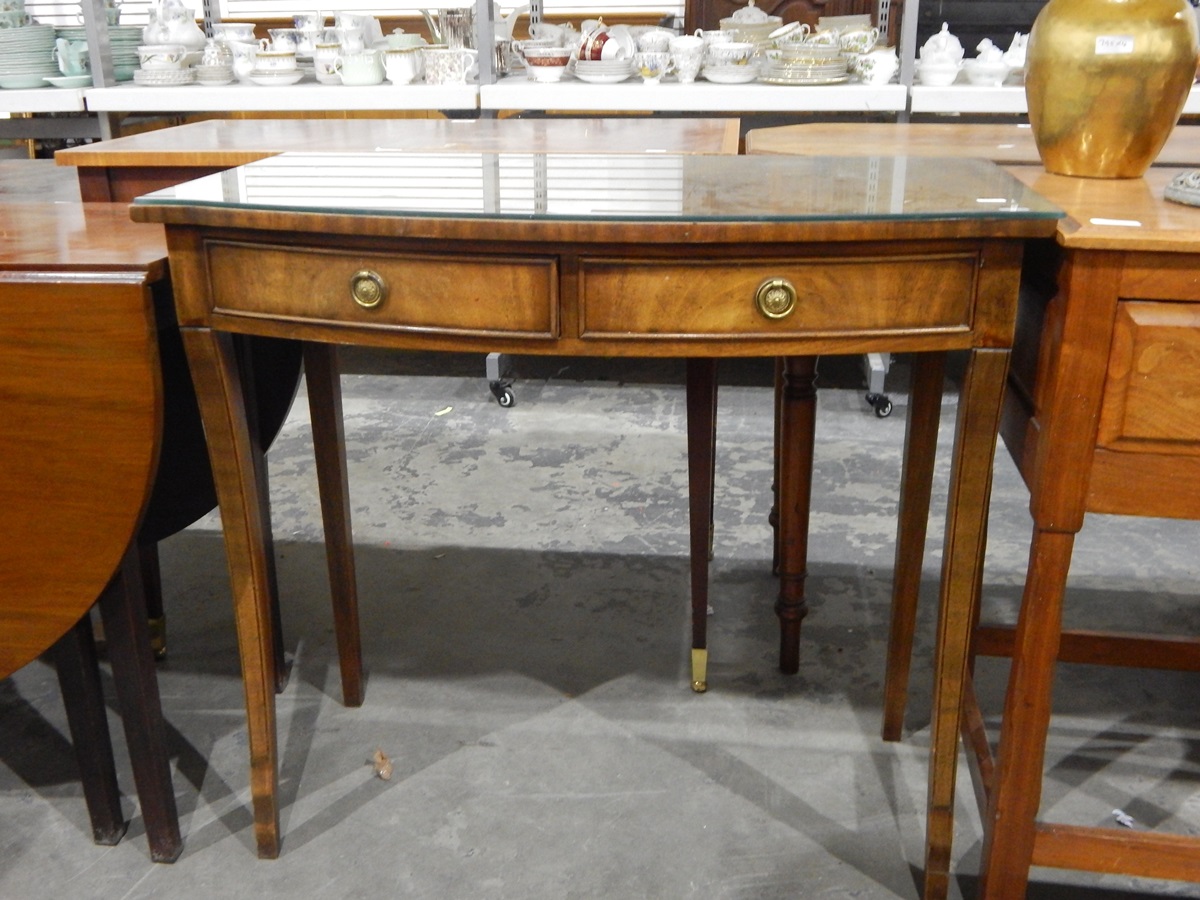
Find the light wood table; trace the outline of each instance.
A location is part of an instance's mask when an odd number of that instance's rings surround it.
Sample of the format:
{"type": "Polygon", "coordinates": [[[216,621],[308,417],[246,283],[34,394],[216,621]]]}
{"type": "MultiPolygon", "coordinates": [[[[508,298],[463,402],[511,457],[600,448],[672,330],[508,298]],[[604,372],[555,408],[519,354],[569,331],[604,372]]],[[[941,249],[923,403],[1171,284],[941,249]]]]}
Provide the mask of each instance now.
{"type": "MultiPolygon", "coordinates": [[[[1019,124],[890,123],[813,123],[750,130],[745,137],[745,151],[751,154],[785,154],[867,156],[893,155],[984,158],[1000,164],[1022,164],[1041,165],[1030,126],[1019,124]]],[[[1196,152],[1200,144],[1200,126],[1181,126],[1176,128],[1159,157],[1158,164],[1187,165],[1200,162],[1196,152]]]]}
{"type": "Polygon", "coordinates": [[[663,118],[647,116],[632,118],[474,119],[364,119],[342,120],[285,119],[204,121],[61,150],[55,156],[57,164],[77,167],[83,200],[130,200],[146,192],[287,151],[324,152],[383,150],[430,153],[460,152],[599,153],[612,152],[707,153],[737,154],[739,146],[739,120],[735,118],[663,118]]]}
{"type": "MultiPolygon", "coordinates": [[[[1163,187],[1180,169],[1164,164],[1200,162],[1200,127],[1177,127],[1155,166],[1142,179],[1102,180],[1048,175],[1040,165],[1010,166],[1009,171],[1066,211],[1053,242],[1042,242],[1027,256],[1016,340],[1004,406],[1002,435],[1031,493],[1034,528],[1030,564],[1017,628],[979,627],[975,652],[1014,657],[994,764],[975,703],[968,703],[963,726],[985,823],[981,897],[1023,898],[1031,864],[1200,882],[1200,842],[1174,835],[1057,825],[1038,821],[1044,748],[1049,725],[1055,660],[1141,667],[1200,670],[1200,639],[1061,631],[1061,611],[1074,540],[1088,512],[1200,519],[1200,399],[1193,388],[1200,375],[1200,210],[1163,200],[1163,187]]],[[[822,153],[832,140],[884,152],[934,153],[943,145],[962,155],[1009,157],[1009,147],[997,145],[997,126],[817,126],[751,131],[746,147],[773,153],[822,153]]],[[[885,736],[895,740],[901,733],[917,588],[929,483],[908,484],[916,457],[905,464],[910,502],[901,510],[885,705],[885,736]]],[[[927,385],[912,392],[921,446],[930,447],[937,428],[929,404],[939,388],[927,385]]],[[[945,832],[935,861],[927,860],[927,896],[944,896],[950,834],[945,832]]]]}
{"type": "MultiPolygon", "coordinates": [[[[880,169],[863,160],[704,156],[483,157],[476,187],[460,164],[455,189],[479,200],[472,213],[408,205],[406,189],[428,198],[426,160],[399,155],[364,172],[361,154],[286,154],[136,201],[134,219],[166,223],[177,305],[213,457],[227,543],[248,704],[252,789],[259,854],[273,857],[280,851],[277,762],[264,522],[255,498],[261,495],[230,338],[235,334],[284,336],[304,341],[332,582],[346,623],[357,618],[335,345],[579,355],[684,357],[698,374],[688,380],[689,476],[692,572],[706,572],[711,504],[711,446],[716,395],[711,360],[726,356],[791,357],[901,349],[939,361],[951,348],[968,352],[970,361],[960,404],[948,517],[935,707],[935,747],[953,755],[966,664],[970,601],[979,570],[999,406],[1011,343],[1019,267],[1026,239],[1052,234],[1057,213],[988,162],[895,160],[880,169]],[[276,186],[289,183],[295,166],[311,174],[291,208],[275,208],[276,186]],[[347,178],[365,178],[363,195],[390,199],[344,213],[347,178]],[[614,183],[638,184],[639,191],[608,209],[614,183]],[[520,173],[529,183],[498,194],[499,175],[520,173]],[[1008,196],[1012,204],[980,206],[978,196],[1008,196]],[[292,289],[299,279],[312,287],[302,295],[292,289]]],[[[781,443],[779,531],[783,546],[799,543],[809,497],[796,488],[805,436],[787,434],[781,443]]],[[[929,789],[935,818],[952,789],[939,774],[929,789]]],[[[693,590],[693,627],[700,628],[707,611],[693,590]]],[[[781,593],[799,577],[784,570],[781,593]]]]}

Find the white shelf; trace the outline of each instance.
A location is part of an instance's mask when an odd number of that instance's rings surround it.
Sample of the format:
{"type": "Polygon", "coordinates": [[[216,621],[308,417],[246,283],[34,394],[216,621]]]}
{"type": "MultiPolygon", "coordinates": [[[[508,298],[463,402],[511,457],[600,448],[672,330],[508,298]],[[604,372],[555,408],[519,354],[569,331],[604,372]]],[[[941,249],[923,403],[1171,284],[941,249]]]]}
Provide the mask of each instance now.
{"type": "Polygon", "coordinates": [[[861,111],[898,112],[904,110],[907,98],[905,86],[895,84],[876,86],[856,84],[824,86],[782,86],[754,83],[738,85],[721,85],[699,80],[689,85],[670,81],[650,86],[635,78],[613,85],[590,84],[568,78],[556,83],[536,83],[523,76],[510,76],[495,83],[480,86],[480,107],[486,110],[520,109],[582,111],[739,112],[748,111],[861,111]]]}
{"type": "Polygon", "coordinates": [[[83,89],[49,87],[23,90],[0,89],[0,112],[11,113],[32,113],[79,112],[85,109],[83,89]]]}
{"type": "Polygon", "coordinates": [[[237,83],[215,87],[196,85],[152,87],[127,84],[85,91],[87,109],[100,112],[290,111],[335,111],[438,110],[476,110],[479,105],[479,86],[474,84],[444,85],[410,85],[398,86],[387,83],[375,86],[353,87],[303,82],[297,85],[264,87],[237,83]]]}
{"type": "Polygon", "coordinates": [[[1028,111],[1024,85],[987,87],[958,83],[944,87],[934,87],[914,84],[911,89],[912,102],[911,109],[912,113],[943,113],[1024,114],[1028,111]]]}
{"type": "MultiPolygon", "coordinates": [[[[914,84],[911,89],[912,102],[911,109],[912,113],[983,114],[1028,114],[1024,85],[992,87],[982,87],[958,83],[945,87],[933,87],[914,84]]],[[[1200,87],[1193,85],[1183,111],[1185,115],[1200,115],[1200,87]]]]}

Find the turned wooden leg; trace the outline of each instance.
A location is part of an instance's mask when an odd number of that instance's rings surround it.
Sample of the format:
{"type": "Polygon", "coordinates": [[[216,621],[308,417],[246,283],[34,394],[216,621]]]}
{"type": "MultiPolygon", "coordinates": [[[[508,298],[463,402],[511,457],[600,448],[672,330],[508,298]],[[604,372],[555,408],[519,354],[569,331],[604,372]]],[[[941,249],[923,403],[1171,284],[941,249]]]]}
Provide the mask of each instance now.
{"type": "Polygon", "coordinates": [[[891,613],[884,689],[883,740],[898,741],[902,734],[910,670],[937,444],[946,356],[945,351],[913,355],[909,410],[907,417],[900,496],[891,613]]]}
{"type": "Polygon", "coordinates": [[[303,346],[304,368],[308,393],[334,619],[339,658],[344,704],[350,707],[360,706],[363,701],[363,666],[346,458],[340,375],[336,351],[333,345],[305,342],[303,346]]]}
{"type": "Polygon", "coordinates": [[[205,328],[181,328],[205,428],[224,529],[247,710],[251,773],[250,777],[256,841],[260,858],[277,858],[280,847],[278,796],[278,750],[276,729],[275,686],[276,663],[267,547],[257,464],[246,417],[245,400],[231,337],[205,328]]]}
{"type": "Polygon", "coordinates": [[[1008,350],[972,350],[960,393],[948,502],[935,654],[928,792],[924,898],[938,900],[947,896],[953,832],[953,811],[959,732],[968,667],[974,605],[984,553],[986,525],[1000,408],[1009,356],[1008,350]]]}
{"type": "Polygon", "coordinates": [[[95,842],[102,845],[116,845],[126,832],[128,824],[123,816],[110,735],[90,615],[85,615],[54,646],[51,652],[54,660],[95,842]]]}
{"type": "Polygon", "coordinates": [[[717,361],[713,359],[688,359],[686,376],[690,543],[692,644],[692,689],[703,693],[707,688],[707,620],[709,601],[709,563],[711,556],[713,527],[717,384],[717,361]]]}
{"type": "Polygon", "coordinates": [[[141,585],[140,559],[135,545],[131,544],[116,575],[99,598],[99,606],[109,650],[108,654],[118,698],[136,786],[152,859],[158,862],[171,862],[179,857],[182,846],[156,672],[141,585]]]}
{"type": "Polygon", "coordinates": [[[775,608],[780,624],[780,672],[793,675],[799,668],[799,645],[801,622],[808,611],[804,594],[811,496],[816,396],[815,386],[817,358],[813,356],[789,357],[785,360],[779,415],[779,438],[776,450],[778,461],[778,492],[779,593],[775,608]]]}

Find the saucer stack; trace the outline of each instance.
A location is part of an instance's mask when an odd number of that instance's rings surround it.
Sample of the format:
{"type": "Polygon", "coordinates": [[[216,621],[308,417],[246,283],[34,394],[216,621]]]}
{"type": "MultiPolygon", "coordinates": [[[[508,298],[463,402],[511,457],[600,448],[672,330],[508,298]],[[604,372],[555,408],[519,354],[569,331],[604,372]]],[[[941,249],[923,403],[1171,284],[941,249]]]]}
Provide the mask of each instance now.
{"type": "Polygon", "coordinates": [[[195,83],[196,77],[195,71],[190,67],[168,69],[136,69],[133,74],[133,79],[136,84],[147,87],[156,86],[162,87],[183,85],[195,83]]]}
{"type": "Polygon", "coordinates": [[[11,89],[24,89],[45,87],[47,77],[56,77],[61,74],[55,61],[55,30],[53,25],[31,25],[21,27],[0,29],[0,88],[11,89]]]}
{"type": "Polygon", "coordinates": [[[633,73],[633,65],[631,59],[600,61],[576,60],[574,64],[574,75],[580,80],[595,84],[614,84],[628,79],[633,73]]]}
{"type": "Polygon", "coordinates": [[[801,47],[789,52],[774,50],[768,51],[760,77],[762,81],[771,84],[798,85],[824,85],[845,83],[849,78],[848,70],[849,62],[846,56],[836,51],[831,52],[807,53],[801,47]]]}
{"type": "Polygon", "coordinates": [[[196,82],[201,85],[212,86],[217,86],[229,84],[235,79],[232,63],[214,64],[205,64],[201,63],[193,67],[196,82]]]}

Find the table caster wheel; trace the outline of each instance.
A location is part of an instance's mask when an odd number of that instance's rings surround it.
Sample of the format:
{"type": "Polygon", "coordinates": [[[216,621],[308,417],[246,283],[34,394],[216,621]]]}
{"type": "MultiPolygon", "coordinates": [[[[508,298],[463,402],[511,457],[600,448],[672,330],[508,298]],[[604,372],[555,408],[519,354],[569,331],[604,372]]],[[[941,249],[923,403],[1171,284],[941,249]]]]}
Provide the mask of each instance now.
{"type": "Polygon", "coordinates": [[[867,393],[865,397],[866,402],[874,408],[875,414],[878,418],[885,418],[889,416],[893,410],[893,404],[889,397],[883,394],[867,393]]]}
{"type": "Polygon", "coordinates": [[[498,382],[494,382],[489,385],[491,390],[501,408],[512,408],[515,404],[515,396],[510,385],[498,382]]]}

